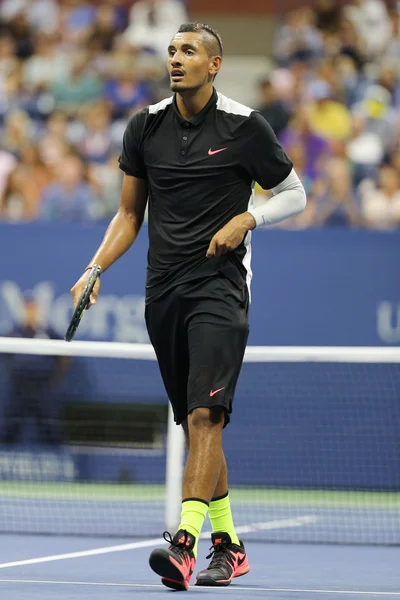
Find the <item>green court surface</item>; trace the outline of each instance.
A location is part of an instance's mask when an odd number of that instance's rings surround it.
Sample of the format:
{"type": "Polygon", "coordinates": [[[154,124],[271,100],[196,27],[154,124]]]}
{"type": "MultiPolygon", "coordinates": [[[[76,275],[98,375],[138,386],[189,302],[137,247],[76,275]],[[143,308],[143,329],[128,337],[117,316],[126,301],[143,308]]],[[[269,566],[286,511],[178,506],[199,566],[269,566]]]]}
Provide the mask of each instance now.
{"type": "MultiPolygon", "coordinates": [[[[320,490],[253,488],[234,488],[230,490],[232,501],[246,503],[290,505],[324,507],[334,506],[337,508],[396,509],[400,510],[400,492],[342,491],[320,490]]],[[[161,485],[120,484],[29,482],[11,482],[3,481],[0,487],[0,497],[46,498],[62,500],[67,499],[82,499],[89,501],[109,501],[128,502],[133,500],[152,501],[165,500],[165,487],[161,485]]]]}

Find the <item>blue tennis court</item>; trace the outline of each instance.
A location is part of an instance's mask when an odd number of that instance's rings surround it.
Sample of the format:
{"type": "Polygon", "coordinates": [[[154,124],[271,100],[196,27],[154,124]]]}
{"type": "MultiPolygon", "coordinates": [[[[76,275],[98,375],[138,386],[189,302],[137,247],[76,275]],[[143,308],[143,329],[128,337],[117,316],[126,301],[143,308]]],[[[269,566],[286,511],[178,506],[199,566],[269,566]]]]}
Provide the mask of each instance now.
{"type": "MultiPolygon", "coordinates": [[[[10,600],[26,598],[42,598],[77,599],[95,598],[99,600],[134,598],[159,598],[172,592],[160,584],[158,577],[148,567],[148,555],[160,540],[154,539],[127,542],[126,538],[90,538],[5,535],[1,537],[0,558],[0,597],[10,600]]],[[[338,598],[400,596],[400,547],[394,547],[265,543],[249,542],[247,548],[252,571],[245,577],[234,582],[227,588],[205,588],[191,587],[188,593],[208,596],[214,598],[218,594],[234,598],[246,599],[251,597],[264,598],[329,599],[338,598]]],[[[200,542],[198,568],[203,568],[206,564],[205,558],[209,543],[205,540],[200,542]]]]}
{"type": "MultiPolygon", "coordinates": [[[[95,598],[99,600],[139,597],[156,598],[170,593],[148,566],[148,556],[154,547],[165,544],[160,535],[163,530],[164,506],[161,487],[130,487],[131,502],[124,495],[124,486],[117,490],[111,486],[85,486],[79,489],[80,500],[74,500],[74,489],[57,486],[10,484],[3,483],[0,499],[2,530],[9,526],[10,534],[4,533],[0,538],[0,596],[8,600],[27,598],[95,598]],[[59,535],[39,535],[34,533],[35,526],[38,531],[52,531],[59,535]],[[98,533],[107,530],[114,535],[102,536],[98,533]],[[144,533],[157,532],[153,537],[144,533]]],[[[237,530],[246,544],[252,571],[247,576],[222,589],[190,587],[189,594],[206,594],[213,599],[217,593],[235,598],[334,598],[400,596],[400,544],[400,515],[396,493],[379,496],[372,494],[325,495],[321,492],[285,493],[286,507],[275,490],[256,495],[254,490],[232,490],[237,530]],[[300,540],[328,540],[332,543],[304,543],[300,540]],[[359,540],[357,544],[342,544],[337,542],[350,539],[359,540]]],[[[197,570],[204,568],[210,544],[207,522],[199,547],[197,570]]]]}

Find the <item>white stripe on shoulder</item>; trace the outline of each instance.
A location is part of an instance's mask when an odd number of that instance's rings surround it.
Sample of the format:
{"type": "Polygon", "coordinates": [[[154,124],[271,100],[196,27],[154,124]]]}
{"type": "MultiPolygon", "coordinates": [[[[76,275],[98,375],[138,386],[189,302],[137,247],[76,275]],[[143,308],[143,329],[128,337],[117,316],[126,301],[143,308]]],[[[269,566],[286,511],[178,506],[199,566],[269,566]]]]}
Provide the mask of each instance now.
{"type": "Polygon", "coordinates": [[[217,94],[218,98],[217,103],[217,109],[231,114],[246,116],[248,117],[254,110],[229,98],[225,96],[218,92],[217,94]]]}
{"type": "Polygon", "coordinates": [[[150,105],[149,104],[148,111],[149,109],[149,114],[155,114],[160,111],[165,110],[165,109],[168,105],[172,104],[173,99],[173,95],[171,97],[164,99],[156,104],[150,105]]]}

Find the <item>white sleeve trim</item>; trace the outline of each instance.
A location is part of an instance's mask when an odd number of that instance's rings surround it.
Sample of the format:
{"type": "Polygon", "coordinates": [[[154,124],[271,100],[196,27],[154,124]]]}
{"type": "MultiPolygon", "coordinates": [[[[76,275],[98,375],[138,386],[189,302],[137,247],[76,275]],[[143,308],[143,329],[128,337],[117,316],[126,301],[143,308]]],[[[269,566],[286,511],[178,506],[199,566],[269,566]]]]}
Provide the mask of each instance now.
{"type": "Polygon", "coordinates": [[[280,222],[303,211],[306,205],[306,196],[304,188],[294,169],[293,168],[288,177],[271,190],[273,196],[260,206],[254,207],[250,207],[247,211],[255,218],[256,226],[263,225],[272,225],[280,222]]]}

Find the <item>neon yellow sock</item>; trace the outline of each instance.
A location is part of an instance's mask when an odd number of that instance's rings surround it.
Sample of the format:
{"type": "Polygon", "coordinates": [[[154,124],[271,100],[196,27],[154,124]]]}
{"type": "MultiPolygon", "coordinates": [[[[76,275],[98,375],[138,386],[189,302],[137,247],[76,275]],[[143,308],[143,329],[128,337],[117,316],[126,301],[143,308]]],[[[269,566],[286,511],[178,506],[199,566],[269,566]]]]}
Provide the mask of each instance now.
{"type": "Polygon", "coordinates": [[[228,533],[232,541],[232,543],[240,545],[238,537],[235,530],[230,504],[229,493],[227,495],[219,499],[211,501],[209,509],[209,516],[213,531],[214,532],[223,532],[228,533]]]}
{"type": "Polygon", "coordinates": [[[178,529],[183,529],[185,530],[195,537],[196,541],[193,551],[197,558],[197,549],[199,536],[208,511],[208,504],[200,500],[191,499],[189,500],[184,500],[182,503],[181,522],[178,529]]]}

